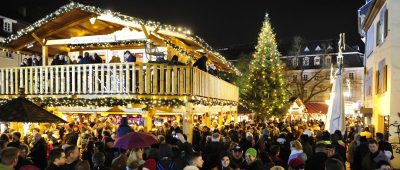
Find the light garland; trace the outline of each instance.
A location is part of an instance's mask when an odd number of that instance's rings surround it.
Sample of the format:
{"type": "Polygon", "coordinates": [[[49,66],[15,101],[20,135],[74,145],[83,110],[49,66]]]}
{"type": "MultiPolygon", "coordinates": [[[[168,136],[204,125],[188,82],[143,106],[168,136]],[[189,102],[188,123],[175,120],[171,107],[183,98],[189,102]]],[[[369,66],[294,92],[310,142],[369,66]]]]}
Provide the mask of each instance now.
{"type": "Polygon", "coordinates": [[[179,54],[190,57],[191,59],[195,59],[195,56],[192,54],[186,51],[182,48],[177,45],[176,45],[170,41],[166,40],[164,40],[164,42],[165,44],[173,49],[179,53],[179,54]]]}
{"type": "MultiPolygon", "coordinates": [[[[55,98],[49,97],[43,98],[36,97],[32,98],[26,98],[34,102],[41,103],[43,108],[47,106],[52,107],[57,107],[61,106],[70,107],[94,107],[92,106],[101,107],[126,106],[128,104],[142,104],[146,106],[143,110],[147,110],[151,108],[165,106],[176,108],[183,106],[187,103],[187,101],[176,99],[155,99],[143,98],[139,99],[131,98],[122,99],[109,97],[107,98],[97,98],[93,99],[77,98],[55,98]]],[[[191,100],[188,102],[198,105],[200,104],[212,106],[226,106],[230,105],[233,106],[237,105],[237,102],[217,100],[218,99],[203,99],[201,100],[191,100]]],[[[12,100],[13,99],[0,99],[0,106],[12,100]]]]}
{"type": "Polygon", "coordinates": [[[58,16],[68,12],[75,9],[78,9],[86,12],[93,13],[99,16],[105,14],[127,22],[131,22],[162,30],[174,32],[182,34],[193,41],[213,55],[229,68],[234,71],[237,75],[241,75],[240,71],[230,62],[226,60],[227,59],[217,52],[201,38],[197,36],[193,36],[190,30],[186,28],[180,27],[176,27],[158,22],[152,21],[145,21],[141,19],[121,14],[118,12],[113,12],[109,10],[104,10],[97,7],[92,6],[88,6],[74,2],[72,2],[63,6],[54,12],[45,16],[45,17],[37,21],[31,25],[18,31],[17,33],[10,36],[0,42],[0,46],[3,46],[25,35],[29,34],[36,29],[49,22],[53,20],[58,16]]]}
{"type": "Polygon", "coordinates": [[[127,41],[109,42],[94,43],[84,44],[69,44],[68,47],[72,49],[80,48],[85,47],[97,47],[95,46],[108,47],[120,46],[129,45],[142,46],[148,41],[144,40],[127,40],[127,41]]]}

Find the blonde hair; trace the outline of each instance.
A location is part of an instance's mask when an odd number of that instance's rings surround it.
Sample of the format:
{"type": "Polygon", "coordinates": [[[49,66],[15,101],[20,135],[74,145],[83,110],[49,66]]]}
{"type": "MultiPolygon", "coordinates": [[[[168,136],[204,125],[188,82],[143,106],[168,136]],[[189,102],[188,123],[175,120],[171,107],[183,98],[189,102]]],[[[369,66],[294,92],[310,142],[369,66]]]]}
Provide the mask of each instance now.
{"type": "Polygon", "coordinates": [[[296,149],[297,150],[302,150],[302,144],[297,140],[292,141],[290,143],[290,147],[292,147],[296,149]]]}
{"type": "Polygon", "coordinates": [[[281,166],[274,166],[269,169],[271,170],[286,170],[281,166]]]}

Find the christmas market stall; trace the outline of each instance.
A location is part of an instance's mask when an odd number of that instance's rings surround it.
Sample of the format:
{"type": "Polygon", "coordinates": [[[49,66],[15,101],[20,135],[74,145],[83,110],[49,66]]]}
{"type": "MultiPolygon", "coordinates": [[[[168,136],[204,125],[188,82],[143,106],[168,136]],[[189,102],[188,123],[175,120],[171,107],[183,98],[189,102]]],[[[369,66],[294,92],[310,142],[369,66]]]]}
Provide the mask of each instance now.
{"type": "Polygon", "coordinates": [[[45,16],[38,21],[3,40],[0,55],[12,52],[16,58],[37,55],[41,60],[41,66],[19,67],[12,65],[0,69],[0,104],[18,96],[18,87],[25,87],[24,92],[30,101],[40,103],[49,110],[56,114],[72,114],[77,116],[88,115],[99,115],[105,117],[112,115],[133,115],[137,116],[134,121],[142,122],[147,131],[153,129],[154,123],[161,124],[165,121],[171,121],[175,120],[183,125],[184,133],[191,133],[192,124],[196,121],[204,122],[212,115],[217,115],[219,123],[223,123],[223,117],[237,116],[237,105],[239,97],[239,91],[238,87],[229,82],[229,75],[239,75],[240,73],[235,67],[201,38],[195,35],[188,29],[164,24],[154,21],[148,21],[92,6],[72,2],[45,16]],[[67,64],[48,66],[56,58],[60,60],[60,56],[65,59],[67,64]],[[91,56],[96,58],[96,62],[84,63],[91,56]],[[201,115],[201,120],[193,118],[193,114],[201,115]],[[117,112],[110,109],[117,106],[121,109],[117,112]]]}

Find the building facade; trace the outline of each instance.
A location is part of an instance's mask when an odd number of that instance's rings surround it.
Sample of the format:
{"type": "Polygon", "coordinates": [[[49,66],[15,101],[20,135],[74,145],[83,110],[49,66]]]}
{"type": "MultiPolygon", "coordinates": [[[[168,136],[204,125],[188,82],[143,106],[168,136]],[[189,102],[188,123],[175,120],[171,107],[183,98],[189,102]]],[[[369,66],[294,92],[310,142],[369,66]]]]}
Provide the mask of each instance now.
{"type": "MultiPolygon", "coordinates": [[[[338,53],[337,44],[337,40],[326,40],[322,41],[318,41],[306,42],[297,55],[290,55],[282,56],[281,58],[286,64],[287,70],[286,75],[290,85],[289,89],[293,96],[297,96],[302,99],[305,103],[309,102],[316,103],[326,103],[326,101],[330,99],[331,83],[330,85],[331,76],[336,71],[337,65],[337,57],[338,53]]],[[[358,47],[352,47],[347,44],[344,53],[343,51],[344,61],[344,69],[342,73],[343,81],[344,94],[346,114],[354,114],[361,107],[364,96],[363,89],[364,72],[363,63],[363,54],[358,51],[358,47]]]]}
{"type": "MultiPolygon", "coordinates": [[[[358,12],[359,18],[359,31],[366,45],[365,52],[366,59],[365,64],[366,69],[365,76],[366,76],[365,83],[365,107],[372,109],[372,118],[371,122],[375,126],[376,132],[385,132],[389,134],[389,142],[394,143],[399,143],[400,106],[397,101],[400,101],[400,89],[398,88],[400,84],[400,79],[396,76],[400,71],[399,63],[400,59],[398,55],[400,52],[400,20],[399,15],[400,5],[400,1],[396,0],[376,0],[372,1],[368,0],[365,5],[360,8],[358,12]]],[[[392,161],[395,167],[400,168],[400,161],[392,161]]]]}

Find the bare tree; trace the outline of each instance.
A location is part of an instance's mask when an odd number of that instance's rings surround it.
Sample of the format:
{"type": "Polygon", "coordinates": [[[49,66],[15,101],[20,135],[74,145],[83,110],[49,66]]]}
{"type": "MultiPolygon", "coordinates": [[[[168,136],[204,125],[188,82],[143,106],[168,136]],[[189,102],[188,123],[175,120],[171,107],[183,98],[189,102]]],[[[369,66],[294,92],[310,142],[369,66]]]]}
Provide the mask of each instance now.
{"type": "MultiPolygon", "coordinates": [[[[289,54],[291,56],[288,61],[293,64],[289,64],[289,70],[287,75],[290,81],[290,85],[293,90],[291,95],[300,98],[304,102],[308,102],[314,97],[329,90],[331,86],[329,82],[326,78],[327,73],[331,73],[329,69],[321,67],[321,68],[306,69],[304,65],[304,58],[302,55],[305,47],[304,40],[298,36],[294,36],[292,48],[289,54]],[[298,81],[297,78],[299,75],[300,79],[298,81]],[[298,60],[295,62],[293,60],[298,60]],[[298,63],[294,65],[294,63],[298,63]],[[307,79],[304,78],[307,77],[307,79]]],[[[320,48],[324,51],[321,55],[327,54],[329,49],[328,50],[327,44],[323,44],[320,48]]]]}

